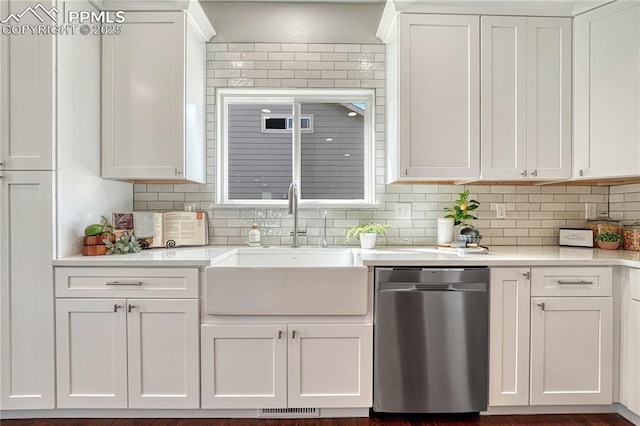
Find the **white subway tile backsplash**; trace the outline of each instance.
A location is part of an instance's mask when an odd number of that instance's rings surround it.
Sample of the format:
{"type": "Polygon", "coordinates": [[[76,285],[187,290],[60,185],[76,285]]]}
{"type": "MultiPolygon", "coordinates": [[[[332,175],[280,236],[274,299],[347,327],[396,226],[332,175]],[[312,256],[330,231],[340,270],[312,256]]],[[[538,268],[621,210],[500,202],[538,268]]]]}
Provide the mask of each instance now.
{"type": "MultiPolygon", "coordinates": [[[[436,243],[436,219],[444,216],[443,207],[450,207],[461,191],[468,189],[482,204],[476,212],[479,219],[471,222],[479,228],[484,237],[483,244],[496,245],[530,244],[535,245],[557,244],[558,226],[576,225],[583,226],[584,202],[596,202],[598,210],[609,210],[626,221],[640,219],[640,184],[612,187],[610,200],[608,187],[570,186],[458,185],[385,185],[386,139],[385,44],[277,43],[207,43],[207,106],[206,127],[207,149],[207,184],[134,184],[134,209],[139,210],[163,210],[182,209],[185,202],[195,203],[197,208],[210,211],[209,226],[210,244],[246,244],[250,224],[256,221],[261,229],[263,244],[291,244],[292,217],[283,208],[210,208],[214,198],[216,129],[215,89],[221,87],[303,87],[374,88],[376,95],[376,208],[354,209],[328,208],[328,237],[330,245],[356,245],[358,240],[344,241],[347,229],[360,223],[377,221],[393,225],[387,236],[378,238],[378,245],[432,245],[436,243]],[[395,202],[407,202],[412,204],[411,220],[395,220],[395,202]],[[508,219],[495,219],[495,203],[506,203],[508,219]]],[[[320,244],[321,229],[320,209],[301,208],[300,213],[300,226],[307,229],[307,237],[301,238],[303,244],[320,244]]]]}

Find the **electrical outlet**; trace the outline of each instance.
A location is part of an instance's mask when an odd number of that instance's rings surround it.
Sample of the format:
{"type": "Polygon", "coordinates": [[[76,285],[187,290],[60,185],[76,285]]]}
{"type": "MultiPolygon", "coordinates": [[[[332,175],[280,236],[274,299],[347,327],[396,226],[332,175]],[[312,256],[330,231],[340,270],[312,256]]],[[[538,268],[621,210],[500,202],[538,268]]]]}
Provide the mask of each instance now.
{"type": "Polygon", "coordinates": [[[504,204],[496,204],[496,215],[497,219],[506,219],[506,205],[504,204]]]}
{"type": "Polygon", "coordinates": [[[585,219],[591,219],[596,217],[596,204],[594,203],[585,203],[585,219]]]}
{"type": "Polygon", "coordinates": [[[411,219],[412,210],[411,205],[411,203],[395,203],[395,219],[411,219]]]}

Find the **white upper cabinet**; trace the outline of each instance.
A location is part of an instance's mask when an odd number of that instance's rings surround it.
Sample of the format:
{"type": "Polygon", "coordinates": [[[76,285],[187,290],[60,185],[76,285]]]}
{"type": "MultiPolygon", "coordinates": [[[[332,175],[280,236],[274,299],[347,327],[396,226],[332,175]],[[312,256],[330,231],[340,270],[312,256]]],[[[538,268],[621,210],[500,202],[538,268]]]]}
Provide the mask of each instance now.
{"type": "Polygon", "coordinates": [[[574,173],[574,178],[589,178],[636,176],[640,173],[640,90],[640,6],[638,2],[618,1],[577,16],[574,23],[575,27],[574,60],[575,64],[574,173]]]}
{"type": "Polygon", "coordinates": [[[571,177],[571,18],[543,18],[483,16],[481,41],[482,83],[482,179],[564,179],[571,177]]]}
{"type": "MultiPolygon", "coordinates": [[[[55,70],[54,50],[55,38],[50,35],[32,35],[28,33],[23,35],[0,35],[0,86],[2,94],[2,100],[0,104],[0,169],[21,170],[54,170],[55,133],[54,119],[55,85],[55,70]]],[[[0,17],[5,17],[12,13],[20,14],[29,3],[23,1],[3,0],[0,4],[0,17]]],[[[26,14],[19,24],[34,25],[41,24],[32,14],[26,14]]],[[[52,1],[42,1],[41,4],[48,9],[52,6],[52,1]]]]}
{"type": "Polygon", "coordinates": [[[389,156],[388,161],[388,181],[472,179],[480,177],[479,144],[479,16],[448,15],[400,14],[390,30],[386,39],[387,47],[387,123],[389,156]]]}
{"type": "Polygon", "coordinates": [[[103,37],[103,154],[102,177],[118,179],[144,179],[183,180],[204,183],[204,131],[205,49],[204,41],[191,21],[184,12],[127,12],[122,34],[103,37]]]}

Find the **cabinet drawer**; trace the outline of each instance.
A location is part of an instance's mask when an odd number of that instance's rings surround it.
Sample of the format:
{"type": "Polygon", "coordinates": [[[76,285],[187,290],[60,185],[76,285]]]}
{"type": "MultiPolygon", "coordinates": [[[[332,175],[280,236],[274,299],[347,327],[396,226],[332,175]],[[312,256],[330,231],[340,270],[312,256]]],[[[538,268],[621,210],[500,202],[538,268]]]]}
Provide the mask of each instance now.
{"type": "Polygon", "coordinates": [[[108,297],[181,298],[198,298],[198,268],[109,268],[87,267],[58,267],[55,272],[55,287],[56,297],[108,297]]]}
{"type": "Polygon", "coordinates": [[[612,269],[608,267],[552,267],[546,268],[543,267],[539,268],[532,268],[532,275],[531,296],[594,296],[603,297],[612,296],[612,269]]]}

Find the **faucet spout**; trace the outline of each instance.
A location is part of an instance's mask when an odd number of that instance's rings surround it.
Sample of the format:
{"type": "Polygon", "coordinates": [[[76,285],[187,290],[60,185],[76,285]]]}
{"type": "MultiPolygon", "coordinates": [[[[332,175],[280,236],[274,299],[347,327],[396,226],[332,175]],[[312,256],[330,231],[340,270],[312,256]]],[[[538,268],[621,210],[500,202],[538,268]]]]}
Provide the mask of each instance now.
{"type": "Polygon", "coordinates": [[[296,183],[292,182],[289,187],[288,192],[288,214],[293,214],[293,230],[292,234],[293,236],[292,247],[295,248],[299,247],[298,240],[298,189],[296,183]]]}

